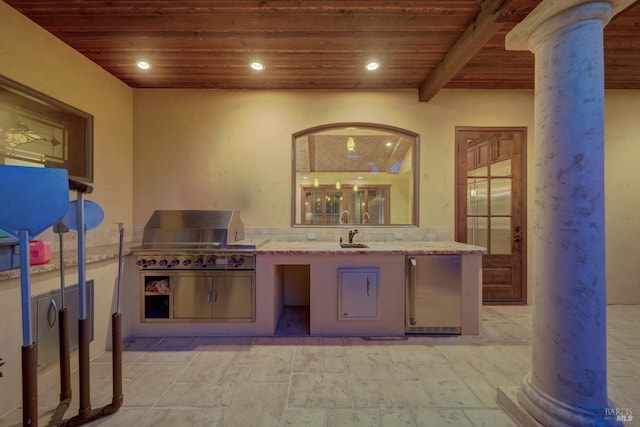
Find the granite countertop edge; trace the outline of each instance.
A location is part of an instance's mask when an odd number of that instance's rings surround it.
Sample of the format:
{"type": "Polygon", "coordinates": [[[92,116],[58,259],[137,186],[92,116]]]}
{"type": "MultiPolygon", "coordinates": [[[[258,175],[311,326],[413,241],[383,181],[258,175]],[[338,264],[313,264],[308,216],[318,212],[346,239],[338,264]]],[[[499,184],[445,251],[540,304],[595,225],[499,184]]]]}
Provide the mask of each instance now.
{"type": "MultiPolygon", "coordinates": [[[[109,245],[87,248],[85,250],[85,264],[89,264],[107,260],[117,259],[119,255],[119,244],[109,245]]],[[[30,265],[30,275],[45,273],[60,270],[60,259],[59,252],[52,253],[52,258],[49,263],[37,265],[30,265]]],[[[78,263],[77,250],[64,251],[64,267],[77,267],[78,263]]],[[[21,277],[21,268],[0,271],[0,281],[13,279],[21,277]]],[[[136,244],[132,243],[125,243],[123,249],[123,256],[131,254],[131,248],[136,244]]]]}
{"type": "Polygon", "coordinates": [[[254,250],[256,255],[327,255],[334,254],[343,255],[347,254],[362,255],[448,255],[482,254],[486,252],[486,248],[457,242],[440,241],[436,242],[419,241],[385,242],[361,242],[369,246],[365,248],[341,248],[338,242],[312,241],[299,242],[269,241],[254,250]]]}

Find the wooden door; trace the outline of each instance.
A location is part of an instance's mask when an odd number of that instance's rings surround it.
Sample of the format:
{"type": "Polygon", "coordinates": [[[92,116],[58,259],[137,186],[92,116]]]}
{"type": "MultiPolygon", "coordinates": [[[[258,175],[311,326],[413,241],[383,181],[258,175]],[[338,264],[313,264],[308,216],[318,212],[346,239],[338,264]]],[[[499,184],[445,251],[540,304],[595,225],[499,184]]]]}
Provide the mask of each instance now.
{"type": "Polygon", "coordinates": [[[484,128],[456,127],[456,241],[487,247],[488,254],[483,255],[483,302],[490,304],[526,304],[526,128],[484,128]]]}

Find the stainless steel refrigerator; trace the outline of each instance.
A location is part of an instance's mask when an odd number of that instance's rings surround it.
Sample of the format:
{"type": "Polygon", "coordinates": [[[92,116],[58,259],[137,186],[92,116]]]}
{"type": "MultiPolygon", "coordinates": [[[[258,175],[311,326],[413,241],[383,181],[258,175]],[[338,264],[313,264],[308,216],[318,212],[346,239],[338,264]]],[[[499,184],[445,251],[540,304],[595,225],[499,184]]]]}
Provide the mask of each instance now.
{"type": "Polygon", "coordinates": [[[461,285],[462,280],[460,255],[420,255],[418,256],[407,256],[405,328],[405,333],[428,334],[461,334],[461,285]]]}

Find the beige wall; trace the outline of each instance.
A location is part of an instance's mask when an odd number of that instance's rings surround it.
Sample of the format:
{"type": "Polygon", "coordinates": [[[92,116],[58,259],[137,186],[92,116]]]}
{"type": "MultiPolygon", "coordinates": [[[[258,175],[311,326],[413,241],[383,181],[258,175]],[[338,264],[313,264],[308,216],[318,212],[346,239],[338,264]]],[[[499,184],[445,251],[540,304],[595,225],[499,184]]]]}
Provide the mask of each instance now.
{"type": "MultiPolygon", "coordinates": [[[[117,242],[117,228],[113,222],[124,222],[127,234],[131,236],[132,212],[132,90],[128,87],[8,6],[0,0],[0,75],[11,79],[93,115],[94,119],[94,192],[85,198],[98,202],[106,212],[102,225],[87,234],[87,246],[94,246],[117,242]]],[[[0,379],[0,415],[19,404],[21,400],[20,377],[21,373],[20,352],[22,340],[20,292],[20,279],[0,281],[0,356],[6,363],[1,369],[5,376],[0,379]]],[[[95,339],[91,346],[92,355],[103,353],[108,340],[110,316],[113,306],[114,285],[118,266],[115,262],[103,262],[89,266],[86,279],[95,279],[95,339]]],[[[33,276],[32,296],[60,287],[59,275],[54,272],[33,276]]],[[[51,240],[53,250],[58,248],[57,239],[49,229],[37,237],[51,240]]],[[[77,282],[77,270],[68,268],[66,282],[69,286],[77,282]]],[[[69,241],[75,240],[75,233],[69,233],[69,241]]],[[[71,241],[66,248],[74,248],[71,241]]],[[[47,385],[39,384],[41,390],[47,385]]],[[[75,193],[69,196],[75,200],[75,193]]]]}
{"type": "Polygon", "coordinates": [[[446,92],[429,103],[418,103],[416,91],[361,92],[171,90],[135,89],[134,94],[134,224],[141,228],[155,209],[221,209],[228,208],[241,209],[246,227],[288,227],[290,223],[291,134],[300,130],[327,123],[356,121],[381,123],[415,131],[420,134],[421,191],[420,196],[420,225],[453,225],[454,199],[454,129],[455,125],[532,126],[533,107],[531,93],[513,92],[497,97],[495,92],[446,92]]]}
{"type": "MultiPolygon", "coordinates": [[[[140,229],[155,209],[241,209],[246,227],[288,227],[290,220],[290,160],[291,134],[306,128],[334,122],[376,122],[412,130],[420,134],[420,226],[446,226],[454,230],[454,126],[525,126],[528,130],[528,216],[529,236],[532,232],[534,139],[533,93],[526,91],[443,91],[428,103],[418,103],[416,91],[362,92],[168,90],[134,90],[134,226],[140,229]]],[[[640,303],[640,268],[638,242],[628,237],[640,234],[640,223],[637,219],[639,185],[630,178],[634,159],[640,155],[640,148],[634,135],[640,134],[640,124],[632,115],[640,103],[639,91],[609,91],[606,102],[606,170],[608,245],[608,302],[613,303],[640,303]]],[[[529,247],[528,266],[533,265],[532,251],[529,247]]]]}
{"type": "Polygon", "coordinates": [[[606,215],[607,297],[608,303],[621,304],[640,304],[640,183],[635,174],[638,170],[640,155],[640,91],[608,91],[606,95],[605,108],[605,167],[606,215]]]}

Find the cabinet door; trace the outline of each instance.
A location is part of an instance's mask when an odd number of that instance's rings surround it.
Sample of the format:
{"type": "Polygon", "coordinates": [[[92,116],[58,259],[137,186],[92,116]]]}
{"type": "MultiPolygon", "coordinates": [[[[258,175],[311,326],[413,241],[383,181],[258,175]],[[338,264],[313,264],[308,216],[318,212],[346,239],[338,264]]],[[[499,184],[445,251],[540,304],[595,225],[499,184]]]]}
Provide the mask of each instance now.
{"type": "Polygon", "coordinates": [[[375,268],[347,268],[339,270],[339,320],[356,320],[379,319],[378,305],[379,269],[375,268]]]}
{"type": "Polygon", "coordinates": [[[179,275],[174,278],[173,290],[174,294],[173,300],[174,306],[174,318],[179,319],[210,319],[212,316],[212,302],[211,304],[212,295],[211,291],[212,287],[212,277],[200,275],[201,276],[179,275]]]}
{"type": "Polygon", "coordinates": [[[248,272],[245,274],[235,272],[227,276],[218,276],[213,279],[212,295],[213,315],[213,320],[225,320],[248,321],[255,320],[254,313],[254,273],[248,272]]]}
{"type": "MultiPolygon", "coordinates": [[[[55,290],[45,294],[33,296],[31,299],[34,340],[38,343],[37,356],[38,369],[42,369],[59,359],[59,311],[62,307],[61,290],[55,290]]],[[[78,332],[77,323],[79,311],[79,299],[78,284],[65,288],[65,306],[69,323],[69,337],[71,350],[75,350],[78,346],[78,332]]],[[[87,313],[90,319],[90,340],[94,341],[94,280],[87,280],[85,284],[86,294],[87,313]]]]}

